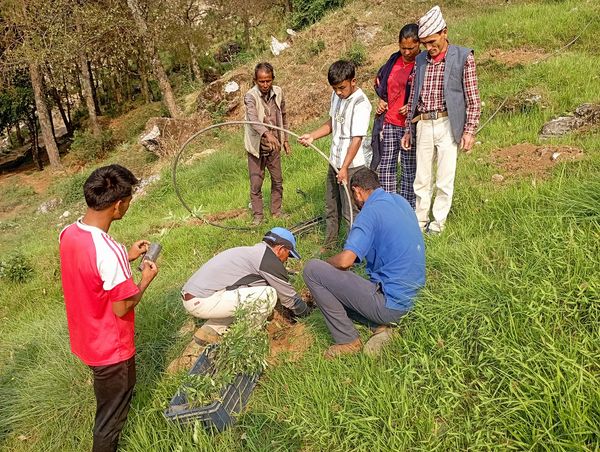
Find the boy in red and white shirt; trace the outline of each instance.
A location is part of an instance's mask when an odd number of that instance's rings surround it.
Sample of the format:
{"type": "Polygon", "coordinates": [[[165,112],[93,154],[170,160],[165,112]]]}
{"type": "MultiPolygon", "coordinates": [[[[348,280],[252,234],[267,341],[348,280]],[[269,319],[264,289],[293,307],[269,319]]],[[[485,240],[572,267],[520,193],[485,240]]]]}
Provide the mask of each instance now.
{"type": "Polygon", "coordinates": [[[63,230],[59,236],[62,282],[72,352],[91,368],[94,378],[94,388],[97,404],[94,431],[93,451],[116,451],[120,433],[127,417],[135,383],[134,309],[148,286],[158,272],[156,264],[145,260],[140,283],[136,285],[133,280],[130,263],[147,250],[149,242],[142,240],[135,243],[128,252],[108,234],[111,223],[122,218],[127,211],[131,200],[133,186],[139,182],[129,170],[119,165],[112,165],[96,169],[84,183],[84,193],[88,209],[83,217],[63,230]]]}

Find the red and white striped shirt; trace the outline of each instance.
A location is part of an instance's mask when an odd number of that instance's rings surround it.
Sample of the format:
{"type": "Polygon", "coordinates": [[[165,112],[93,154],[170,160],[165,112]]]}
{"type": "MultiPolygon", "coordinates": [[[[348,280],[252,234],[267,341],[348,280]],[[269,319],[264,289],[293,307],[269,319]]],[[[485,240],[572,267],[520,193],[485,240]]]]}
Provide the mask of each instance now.
{"type": "MultiPolygon", "coordinates": [[[[444,95],[444,79],[445,57],[436,62],[427,54],[427,65],[425,71],[424,79],[417,105],[417,112],[443,111],[447,110],[444,95]]],[[[468,56],[463,69],[463,86],[465,95],[466,107],[466,121],[464,129],[465,133],[475,134],[480,118],[481,110],[475,61],[472,52],[468,56]]],[[[412,107],[414,100],[415,85],[413,85],[408,103],[408,112],[407,121],[412,120],[412,107]]]]}
{"type": "Polygon", "coordinates": [[[134,335],[134,312],[131,311],[121,318],[112,312],[112,302],[125,300],[138,293],[139,289],[133,281],[126,248],[100,229],[78,221],[63,229],[59,239],[62,283],[72,352],[88,365],[95,366],[114,364],[129,359],[135,354],[134,335]]]}

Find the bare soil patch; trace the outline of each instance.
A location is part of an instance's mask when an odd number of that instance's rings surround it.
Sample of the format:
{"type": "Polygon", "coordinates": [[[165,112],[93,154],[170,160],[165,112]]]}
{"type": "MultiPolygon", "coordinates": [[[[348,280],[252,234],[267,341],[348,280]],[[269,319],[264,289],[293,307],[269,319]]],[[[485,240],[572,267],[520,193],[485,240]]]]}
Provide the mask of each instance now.
{"type": "Polygon", "coordinates": [[[508,67],[515,67],[521,65],[531,64],[541,60],[548,55],[545,51],[538,49],[521,48],[521,49],[506,50],[494,49],[487,52],[483,55],[483,60],[494,60],[508,67]]]}
{"type": "Polygon", "coordinates": [[[504,170],[507,176],[544,176],[558,163],[569,161],[575,161],[581,159],[584,154],[582,150],[574,147],[568,146],[535,145],[528,143],[523,143],[496,150],[492,154],[492,160],[504,170]]]}
{"type": "Polygon", "coordinates": [[[270,344],[270,356],[268,360],[270,365],[276,365],[283,360],[290,362],[295,362],[302,358],[307,349],[311,346],[314,340],[312,335],[302,323],[293,323],[287,316],[283,308],[277,306],[274,312],[273,317],[267,326],[270,344]]]}
{"type": "Polygon", "coordinates": [[[229,219],[238,218],[245,215],[249,210],[245,208],[236,209],[209,214],[205,215],[204,218],[209,221],[213,222],[225,220],[229,219]]]}

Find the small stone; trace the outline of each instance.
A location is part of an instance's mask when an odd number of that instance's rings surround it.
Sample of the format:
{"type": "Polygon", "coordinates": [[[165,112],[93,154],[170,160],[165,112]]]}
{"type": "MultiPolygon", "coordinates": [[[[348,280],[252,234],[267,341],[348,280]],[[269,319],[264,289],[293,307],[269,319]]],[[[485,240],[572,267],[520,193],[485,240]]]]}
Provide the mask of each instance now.
{"type": "Polygon", "coordinates": [[[233,81],[229,81],[224,87],[224,91],[226,94],[230,94],[238,91],[240,88],[239,84],[235,81],[231,80],[233,81]]]}
{"type": "Polygon", "coordinates": [[[69,211],[65,211],[61,216],[62,218],[66,218],[70,216],[70,212],[69,211]]]}
{"type": "Polygon", "coordinates": [[[560,152],[554,152],[551,157],[554,162],[561,154],[560,152]]]}
{"type": "Polygon", "coordinates": [[[503,182],[504,178],[505,177],[500,174],[494,174],[491,179],[492,179],[492,181],[496,183],[500,183],[503,182]]]}
{"type": "Polygon", "coordinates": [[[483,143],[481,141],[477,141],[476,140],[475,145],[480,145],[483,143]]]}
{"type": "Polygon", "coordinates": [[[29,439],[29,437],[25,435],[22,434],[18,436],[17,439],[21,441],[25,441],[29,439]]]}

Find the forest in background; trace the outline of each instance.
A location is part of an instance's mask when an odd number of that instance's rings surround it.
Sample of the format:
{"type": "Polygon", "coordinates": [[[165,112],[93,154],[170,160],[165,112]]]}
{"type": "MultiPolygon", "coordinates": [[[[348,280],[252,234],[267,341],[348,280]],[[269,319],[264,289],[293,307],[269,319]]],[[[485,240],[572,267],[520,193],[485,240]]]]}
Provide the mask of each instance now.
{"type": "Polygon", "coordinates": [[[300,29],[317,21],[328,10],[342,5],[344,0],[205,0],[93,0],[0,0],[0,135],[5,134],[7,145],[4,153],[29,141],[34,164],[41,170],[46,157],[39,154],[43,147],[50,165],[57,168],[61,165],[58,139],[64,135],[67,139],[73,137],[89,148],[104,149],[110,146],[111,137],[100,119],[104,116],[113,117],[124,113],[137,104],[161,100],[165,108],[162,114],[181,119],[183,114],[175,98],[216,79],[237,64],[243,63],[267,49],[271,33],[285,35],[286,27],[300,29]]]}

